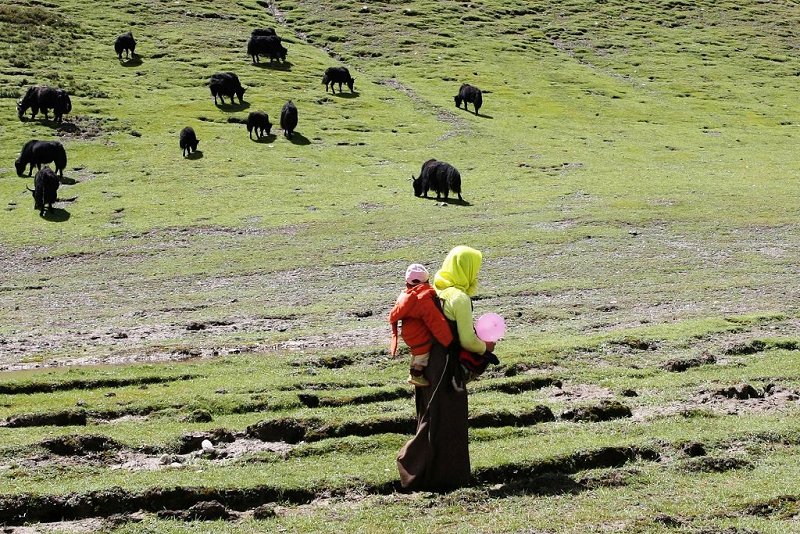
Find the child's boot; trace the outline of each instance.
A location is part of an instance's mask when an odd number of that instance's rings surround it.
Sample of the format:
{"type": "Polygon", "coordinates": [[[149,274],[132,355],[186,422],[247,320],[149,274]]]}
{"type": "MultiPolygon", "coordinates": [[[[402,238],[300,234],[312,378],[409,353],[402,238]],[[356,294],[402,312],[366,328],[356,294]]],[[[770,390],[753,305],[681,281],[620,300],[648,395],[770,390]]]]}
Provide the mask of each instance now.
{"type": "Polygon", "coordinates": [[[422,369],[411,368],[409,376],[407,381],[408,383],[417,387],[426,387],[430,386],[430,382],[424,377],[422,369]]]}

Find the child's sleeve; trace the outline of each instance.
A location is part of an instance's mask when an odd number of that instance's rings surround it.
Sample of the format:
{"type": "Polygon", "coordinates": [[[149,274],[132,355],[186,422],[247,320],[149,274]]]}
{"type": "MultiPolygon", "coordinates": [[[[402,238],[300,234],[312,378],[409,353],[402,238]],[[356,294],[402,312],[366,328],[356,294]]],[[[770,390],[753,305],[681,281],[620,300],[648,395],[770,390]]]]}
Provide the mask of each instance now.
{"type": "Polygon", "coordinates": [[[394,323],[402,319],[402,310],[403,304],[405,300],[405,295],[402,291],[398,296],[395,303],[389,313],[388,318],[388,323],[394,323]]]}
{"type": "Polygon", "coordinates": [[[404,294],[401,293],[389,314],[388,321],[391,325],[392,331],[390,342],[390,353],[392,357],[396,356],[398,347],[398,321],[401,320],[401,301],[404,294]]]}

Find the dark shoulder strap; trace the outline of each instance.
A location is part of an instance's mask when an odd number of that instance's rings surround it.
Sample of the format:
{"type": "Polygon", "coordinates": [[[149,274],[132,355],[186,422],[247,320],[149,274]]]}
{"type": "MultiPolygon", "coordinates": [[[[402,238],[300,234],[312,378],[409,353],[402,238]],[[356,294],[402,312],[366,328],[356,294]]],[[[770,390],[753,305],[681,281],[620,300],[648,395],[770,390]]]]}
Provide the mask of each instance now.
{"type": "Polygon", "coordinates": [[[443,310],[443,300],[439,297],[437,295],[433,295],[433,299],[436,306],[440,312],[444,313],[443,310]]]}

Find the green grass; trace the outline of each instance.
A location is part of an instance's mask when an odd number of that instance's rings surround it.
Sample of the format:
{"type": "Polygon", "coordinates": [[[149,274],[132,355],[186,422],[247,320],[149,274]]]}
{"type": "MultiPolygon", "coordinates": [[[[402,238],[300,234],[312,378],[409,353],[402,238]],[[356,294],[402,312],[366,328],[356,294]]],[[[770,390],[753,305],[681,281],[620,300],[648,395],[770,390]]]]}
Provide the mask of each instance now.
{"type": "Polygon", "coordinates": [[[702,393],[742,383],[800,390],[797,356],[798,175],[796,98],[798,6],[789,2],[443,1],[349,3],[302,0],[276,1],[277,19],[262,1],[180,3],[142,0],[127,4],[13,0],[0,11],[0,386],[117,380],[129,383],[24,394],[0,394],[0,419],[86,409],[88,426],[0,428],[0,494],[64,494],[120,486],[130,490],[177,486],[304,488],[329,497],[312,506],[284,505],[272,520],[195,525],[154,519],[107,529],[125,532],[184,531],[421,531],[674,532],[736,528],[767,532],[792,532],[797,518],[746,514],[748,505],[797,494],[797,400],[756,409],[745,402],[702,403],[702,393]],[[411,398],[363,401],[365,396],[402,388],[408,357],[388,358],[386,317],[408,263],[421,262],[434,270],[449,249],[461,243],[481,249],[485,259],[475,313],[501,312],[510,328],[497,350],[503,364],[473,385],[470,414],[523,413],[540,404],[560,412],[610,396],[632,407],[635,418],[588,424],[559,421],[528,426],[471,429],[472,467],[522,466],[606,446],[657,447],[663,459],[566,475],[576,491],[557,490],[550,482],[512,491],[481,485],[442,496],[356,494],[396,479],[394,457],[405,435],[343,436],[300,444],[287,453],[250,453],[234,461],[128,473],[95,461],[32,461],[44,439],[73,434],[103,434],[129,447],[171,448],[187,432],[224,428],[236,433],[259,421],[282,418],[336,424],[413,416],[411,398]],[[16,119],[15,100],[35,82],[68,89],[79,134],[59,135],[70,156],[61,203],[56,217],[40,218],[11,163],[26,140],[57,138],[54,124],[16,119]],[[409,180],[431,156],[460,169],[466,206],[413,198],[409,180]],[[240,121],[252,110],[265,110],[275,124],[287,98],[299,106],[298,138],[250,142],[240,121]],[[275,25],[290,53],[285,68],[255,67],[244,52],[249,29],[275,25]],[[717,473],[685,472],[679,444],[700,441],[716,456],[743,454],[753,467],[717,473]],[[236,71],[246,88],[247,106],[215,108],[205,83],[217,71],[236,71]],[[358,94],[327,95],[320,81],[326,66],[348,65],[358,94]],[[485,90],[480,116],[454,108],[452,96],[465,81],[485,90]],[[494,388],[533,376],[562,380],[566,396],[552,386],[509,395],[494,388]],[[121,64],[113,51],[114,37],[132,29],[142,63],[121,64]],[[176,135],[187,124],[197,130],[202,158],[182,159],[176,135]],[[718,362],[675,373],[662,369],[667,360],[712,354],[718,362]],[[297,393],[314,394],[335,406],[308,408],[297,393]],[[194,424],[184,418],[205,409],[214,421],[194,424]],[[625,483],[592,485],[583,479],[618,476],[625,483]],[[330,361],[345,357],[351,364],[330,369],[330,361]],[[142,385],[148,378],[189,378],[142,385]]]}

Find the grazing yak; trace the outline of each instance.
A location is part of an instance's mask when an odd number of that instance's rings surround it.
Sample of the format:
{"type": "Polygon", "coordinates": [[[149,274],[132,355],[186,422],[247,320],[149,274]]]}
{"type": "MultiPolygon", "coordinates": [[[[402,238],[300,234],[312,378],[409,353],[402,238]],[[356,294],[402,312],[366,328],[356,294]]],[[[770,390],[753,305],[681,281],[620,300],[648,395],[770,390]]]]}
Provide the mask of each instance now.
{"type": "Polygon", "coordinates": [[[340,90],[340,94],[342,91],[342,84],[345,83],[349,88],[351,93],[353,92],[354,80],[351,76],[348,69],[344,67],[330,67],[326,69],[323,77],[322,82],[326,87],[326,93],[330,84],[330,91],[335,94],[334,88],[334,84],[338,83],[340,90]]]}
{"type": "Polygon", "coordinates": [[[467,110],[467,103],[473,103],[475,110],[475,114],[477,115],[479,110],[482,105],[482,94],[481,90],[468,84],[461,84],[458,95],[454,96],[454,100],[457,107],[460,107],[463,100],[465,110],[467,110]]]}
{"type": "Polygon", "coordinates": [[[182,149],[183,157],[186,157],[187,155],[197,151],[197,147],[199,143],[193,128],[187,126],[180,131],[180,148],[182,149]]]}
{"type": "Polygon", "coordinates": [[[239,98],[240,104],[243,103],[243,95],[247,89],[242,87],[236,74],[230,72],[214,73],[209,82],[210,91],[214,99],[215,104],[217,104],[217,97],[221,98],[223,106],[225,104],[224,97],[227,96],[231,99],[231,105],[234,105],[234,94],[239,98]]]}
{"type": "Polygon", "coordinates": [[[253,63],[257,64],[260,60],[259,56],[264,55],[268,56],[271,64],[275,60],[285,62],[288,50],[282,46],[281,38],[275,35],[253,35],[249,40],[247,44],[247,52],[252,58],[253,63]]]}
{"type": "Polygon", "coordinates": [[[257,28],[251,31],[251,37],[260,36],[277,36],[275,29],[271,27],[267,28],[257,28]]]}
{"type": "Polygon", "coordinates": [[[281,111],[280,124],[284,132],[284,135],[290,139],[298,122],[298,111],[294,103],[290,99],[283,107],[281,111]]]}
{"type": "Polygon", "coordinates": [[[443,194],[446,201],[450,191],[458,194],[458,199],[463,200],[461,194],[461,180],[460,173],[452,166],[445,162],[430,159],[423,164],[418,179],[412,175],[412,182],[415,196],[420,197],[428,198],[428,191],[432,190],[436,192],[437,200],[440,200],[440,196],[443,194]]]}
{"type": "Polygon", "coordinates": [[[57,191],[60,184],[59,179],[55,172],[48,167],[50,166],[46,166],[38,171],[34,179],[34,189],[26,188],[32,193],[34,200],[34,209],[39,210],[40,216],[44,216],[45,206],[49,206],[49,212],[53,210],[52,204],[57,201],[57,191]]]}
{"type": "Polygon", "coordinates": [[[135,52],[136,42],[131,31],[122,34],[117,37],[114,46],[115,50],[118,55],[119,60],[122,60],[122,52],[126,52],[126,59],[132,56],[135,56],[135,52]]]}
{"type": "Polygon", "coordinates": [[[63,171],[67,164],[67,157],[66,152],[62,144],[57,141],[48,141],[30,140],[23,146],[20,156],[15,162],[16,171],[19,176],[23,176],[26,165],[30,165],[29,176],[31,176],[34,165],[41,169],[42,165],[47,163],[54,162],[57,171],[63,178],[63,171]]]}
{"type": "Polygon", "coordinates": [[[64,115],[72,110],[71,100],[67,92],[61,89],[47,86],[40,86],[38,85],[29,87],[24,96],[17,103],[17,110],[19,119],[22,120],[25,113],[28,109],[31,109],[31,119],[35,118],[40,109],[44,112],[45,119],[49,120],[48,110],[52,108],[55,121],[61,123],[64,115]]]}
{"type": "Polygon", "coordinates": [[[270,135],[272,125],[269,121],[269,118],[267,113],[260,111],[253,112],[250,112],[247,118],[247,129],[251,140],[254,129],[257,137],[260,138],[264,136],[266,131],[266,135],[270,135]]]}

